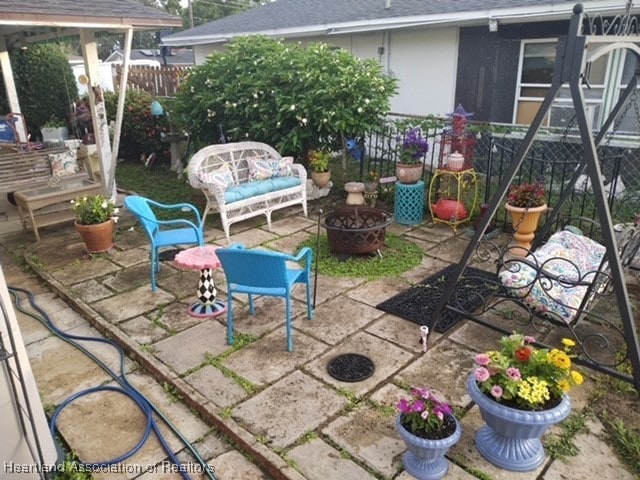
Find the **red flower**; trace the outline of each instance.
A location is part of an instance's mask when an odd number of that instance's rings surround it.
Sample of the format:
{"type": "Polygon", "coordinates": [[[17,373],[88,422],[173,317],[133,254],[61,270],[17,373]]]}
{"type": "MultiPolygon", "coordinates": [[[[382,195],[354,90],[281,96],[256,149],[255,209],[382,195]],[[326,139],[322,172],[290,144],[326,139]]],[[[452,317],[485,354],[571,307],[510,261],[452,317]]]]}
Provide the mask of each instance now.
{"type": "Polygon", "coordinates": [[[528,346],[524,346],[515,351],[515,356],[518,361],[523,362],[527,362],[529,359],[532,353],[532,348],[528,346]]]}

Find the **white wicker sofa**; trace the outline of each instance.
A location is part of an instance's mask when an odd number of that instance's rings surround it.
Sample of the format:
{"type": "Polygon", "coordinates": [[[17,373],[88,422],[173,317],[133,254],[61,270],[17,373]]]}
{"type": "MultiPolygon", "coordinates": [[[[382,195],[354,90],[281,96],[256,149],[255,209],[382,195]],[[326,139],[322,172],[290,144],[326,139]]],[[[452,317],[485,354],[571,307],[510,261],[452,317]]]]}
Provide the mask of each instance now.
{"type": "Polygon", "coordinates": [[[203,222],[210,210],[217,210],[220,214],[224,231],[228,242],[230,235],[230,225],[248,218],[264,214],[271,230],[271,215],[274,210],[301,203],[305,216],[307,216],[306,189],[307,172],[302,165],[293,163],[293,157],[283,157],[274,149],[267,144],[256,142],[237,142],[207,146],[195,153],[188,165],[188,175],[191,186],[202,190],[206,197],[207,202],[203,215],[203,222]]]}

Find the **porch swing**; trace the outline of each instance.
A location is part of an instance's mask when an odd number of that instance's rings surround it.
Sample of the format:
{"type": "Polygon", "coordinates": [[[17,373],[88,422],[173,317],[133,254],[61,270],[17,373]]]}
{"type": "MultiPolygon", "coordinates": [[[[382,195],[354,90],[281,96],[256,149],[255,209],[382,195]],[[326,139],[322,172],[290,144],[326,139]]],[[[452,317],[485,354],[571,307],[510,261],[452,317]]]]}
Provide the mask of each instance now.
{"type": "Polygon", "coordinates": [[[640,117],[636,90],[640,75],[640,28],[638,18],[630,16],[631,1],[627,1],[625,14],[616,17],[610,21],[584,14],[579,3],[574,8],[567,37],[559,38],[551,86],[501,183],[482,216],[475,225],[475,231],[451,277],[435,311],[431,331],[435,329],[445,309],[499,332],[509,334],[515,329],[534,334],[541,345],[558,347],[561,336],[572,336],[576,343],[578,354],[576,361],[588,367],[629,382],[640,391],[640,345],[628,296],[623,270],[636,255],[640,241],[640,227],[631,228],[616,237],[604,187],[598,148],[605,138],[610,142],[626,113],[633,107],[640,126],[640,117]],[[569,86],[583,154],[573,175],[548,217],[531,250],[525,257],[514,257],[492,240],[485,239],[484,234],[521,167],[556,96],[564,84],[569,86]],[[618,49],[623,49],[636,60],[635,72],[597,134],[593,135],[590,129],[583,91],[592,62],[604,55],[618,49]],[[473,254],[477,259],[494,261],[497,268],[495,282],[490,286],[491,293],[474,312],[466,311],[455,297],[455,287],[464,278],[471,279],[465,272],[473,254]],[[568,201],[578,180],[586,174],[591,183],[597,220],[561,218],[562,208],[568,201]],[[596,299],[614,294],[620,317],[619,321],[610,319],[610,312],[598,312],[596,299]],[[634,374],[621,373],[617,367],[628,360],[634,374]],[[586,49],[590,43],[598,47],[590,55],[586,49]],[[551,229],[561,225],[562,229],[550,235],[551,229]],[[587,238],[592,236],[600,231],[597,240],[587,238]]]}

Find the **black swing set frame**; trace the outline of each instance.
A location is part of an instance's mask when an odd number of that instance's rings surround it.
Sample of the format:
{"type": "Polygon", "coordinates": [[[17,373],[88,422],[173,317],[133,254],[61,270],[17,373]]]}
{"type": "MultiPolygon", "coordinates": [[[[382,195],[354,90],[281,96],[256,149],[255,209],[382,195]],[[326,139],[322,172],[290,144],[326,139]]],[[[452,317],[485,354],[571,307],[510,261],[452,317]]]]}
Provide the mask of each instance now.
{"type": "MultiPolygon", "coordinates": [[[[463,311],[454,297],[454,291],[473,255],[482,251],[483,237],[521,166],[560,89],[568,84],[575,113],[576,123],[584,153],[570,182],[549,215],[542,230],[536,237],[532,251],[547,237],[552,226],[559,224],[558,217],[580,175],[586,174],[591,182],[596,211],[600,223],[602,243],[607,249],[602,266],[606,266],[607,291],[614,295],[619,308],[621,327],[610,328],[614,325],[604,318],[587,332],[580,332],[575,325],[550,320],[525,305],[520,305],[531,316],[526,323],[535,329],[549,331],[552,323],[564,326],[576,341],[576,362],[633,384],[636,390],[640,392],[640,346],[624,277],[625,262],[620,254],[619,242],[615,233],[603,181],[604,177],[598,156],[598,147],[604,139],[611,135],[610,130],[626,103],[635,95],[640,75],[640,18],[631,15],[632,0],[628,0],[623,14],[607,19],[598,15],[589,17],[579,3],[574,6],[567,36],[558,40],[552,83],[545,98],[527,132],[512,163],[506,172],[499,187],[475,226],[475,231],[453,273],[434,313],[432,332],[446,309],[452,311],[481,325],[506,334],[512,333],[496,322],[481,316],[495,306],[495,300],[486,299],[484,306],[473,312],[463,311]],[[635,72],[599,131],[594,134],[589,125],[584,90],[589,87],[587,80],[590,64],[602,55],[621,48],[636,58],[635,72]],[[604,351],[613,347],[606,335],[617,330],[619,351],[614,362],[604,361],[590,349],[595,347],[604,351]],[[632,367],[632,375],[617,367],[627,360],[632,367]],[[597,47],[590,53],[586,50],[589,45],[597,47]]],[[[631,240],[637,245],[640,241],[640,226],[635,226],[631,240]]],[[[592,314],[583,303],[578,318],[592,314]]],[[[597,280],[593,280],[588,288],[601,293],[601,286],[596,285],[597,280]]],[[[498,282],[495,290],[501,290],[498,282]]]]}

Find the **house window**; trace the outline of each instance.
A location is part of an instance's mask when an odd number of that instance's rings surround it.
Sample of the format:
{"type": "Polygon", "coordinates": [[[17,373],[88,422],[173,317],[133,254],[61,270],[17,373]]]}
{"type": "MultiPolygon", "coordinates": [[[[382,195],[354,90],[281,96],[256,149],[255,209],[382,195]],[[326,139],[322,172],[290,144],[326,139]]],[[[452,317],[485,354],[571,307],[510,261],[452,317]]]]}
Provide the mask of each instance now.
{"type": "MultiPolygon", "coordinates": [[[[524,40],[521,45],[520,62],[513,121],[518,124],[528,125],[532,122],[542,103],[551,85],[556,53],[556,39],[524,40]]],[[[594,129],[598,129],[617,100],[622,90],[630,78],[633,58],[630,54],[625,57],[624,52],[614,51],[601,56],[592,62],[586,75],[591,89],[583,89],[588,117],[594,129]]],[[[573,119],[574,109],[569,88],[567,84],[560,89],[542,125],[563,128],[573,119]]],[[[590,46],[588,52],[597,48],[590,46]]]]}

